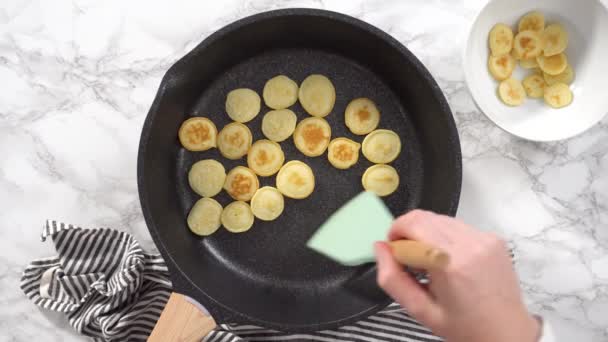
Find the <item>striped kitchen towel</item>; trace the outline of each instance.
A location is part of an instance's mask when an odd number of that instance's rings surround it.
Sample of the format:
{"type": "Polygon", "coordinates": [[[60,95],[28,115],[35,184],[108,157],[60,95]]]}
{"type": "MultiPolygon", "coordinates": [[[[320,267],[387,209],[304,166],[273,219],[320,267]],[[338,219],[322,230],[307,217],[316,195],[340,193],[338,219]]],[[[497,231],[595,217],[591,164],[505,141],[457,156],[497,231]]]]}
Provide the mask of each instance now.
{"type": "MultiPolygon", "coordinates": [[[[43,241],[51,237],[58,255],[53,257],[34,260],[26,267],[21,280],[21,288],[29,299],[42,308],[65,313],[70,323],[79,333],[91,337],[96,341],[144,341],[151,332],[171,292],[171,283],[166,265],[160,255],[144,253],[137,241],[129,234],[106,228],[84,229],[54,221],[47,221],[42,234],[43,241]]],[[[397,304],[392,304],[380,312],[356,323],[333,330],[326,330],[308,334],[288,334],[247,325],[221,324],[203,340],[211,342],[270,341],[336,341],[371,342],[394,341],[442,341],[405,313],[397,304]]]]}

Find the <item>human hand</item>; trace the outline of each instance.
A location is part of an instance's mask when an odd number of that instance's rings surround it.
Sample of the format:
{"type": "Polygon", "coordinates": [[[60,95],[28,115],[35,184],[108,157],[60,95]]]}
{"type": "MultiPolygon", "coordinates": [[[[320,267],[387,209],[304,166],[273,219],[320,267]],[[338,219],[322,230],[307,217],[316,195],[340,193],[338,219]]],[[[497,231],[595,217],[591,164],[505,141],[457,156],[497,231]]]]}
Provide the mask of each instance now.
{"type": "Polygon", "coordinates": [[[396,219],[389,233],[388,240],[410,239],[427,243],[447,252],[451,257],[449,265],[444,270],[432,270],[428,272],[430,283],[427,289],[416,282],[393,258],[388,245],[379,241],[375,247],[378,271],[378,284],[416,319],[450,342],[479,342],[484,341],[503,342],[535,342],[540,334],[540,324],[528,312],[523,302],[517,278],[512,266],[505,242],[494,234],[480,231],[453,218],[420,210],[415,210],[396,219]]]}

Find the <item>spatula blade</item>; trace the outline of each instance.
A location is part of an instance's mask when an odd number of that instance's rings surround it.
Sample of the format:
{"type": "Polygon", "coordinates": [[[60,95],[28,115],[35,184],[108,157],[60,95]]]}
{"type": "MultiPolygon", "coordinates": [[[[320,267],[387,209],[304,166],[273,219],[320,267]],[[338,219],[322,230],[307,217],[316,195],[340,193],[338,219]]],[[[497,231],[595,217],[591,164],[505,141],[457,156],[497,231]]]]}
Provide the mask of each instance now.
{"type": "Polygon", "coordinates": [[[362,192],[339,209],[323,224],[307,242],[308,247],[342,264],[349,266],[354,266],[374,261],[373,242],[385,240],[394,218],[381,199],[376,195],[370,192],[362,192]]]}

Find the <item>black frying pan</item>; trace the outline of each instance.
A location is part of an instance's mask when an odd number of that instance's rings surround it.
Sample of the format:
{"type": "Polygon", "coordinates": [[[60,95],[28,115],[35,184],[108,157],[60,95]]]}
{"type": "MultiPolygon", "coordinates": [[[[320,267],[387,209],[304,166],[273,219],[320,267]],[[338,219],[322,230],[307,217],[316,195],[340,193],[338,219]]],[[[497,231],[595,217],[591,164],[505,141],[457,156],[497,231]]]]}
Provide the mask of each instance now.
{"type": "MultiPolygon", "coordinates": [[[[168,264],[175,291],[191,297],[203,304],[218,322],[248,323],[290,332],[335,328],[376,312],[389,302],[387,296],[363,297],[348,289],[348,284],[363,274],[373,273],[373,265],[354,267],[341,266],[307,249],[304,244],[324,220],[345,202],[362,190],[360,178],[370,164],[362,155],[357,165],[346,171],[334,169],[325,156],[309,158],[297,151],[291,139],[281,143],[287,160],[299,159],[310,165],[316,174],[316,189],[309,198],[302,200],[286,199],[285,211],[277,220],[270,222],[257,221],[248,233],[234,234],[222,229],[205,239],[192,234],[186,224],[186,216],[198,197],[188,186],[187,173],[192,164],[200,159],[213,158],[220,160],[228,170],[237,165],[246,165],[245,159],[231,161],[221,157],[217,150],[190,152],[182,148],[177,138],[178,127],[190,116],[208,116],[220,129],[230,121],[224,110],[226,94],[234,88],[249,87],[261,94],[265,81],[278,74],[284,74],[299,82],[312,73],[324,74],[333,81],[337,94],[335,107],[327,119],[332,127],[332,137],[344,136],[362,142],[362,137],[354,136],[344,125],[343,112],[348,102],[357,97],[369,97],[377,103],[382,115],[379,128],[390,128],[401,136],[403,148],[399,158],[391,164],[400,172],[401,182],[398,191],[384,199],[394,215],[398,215],[413,208],[422,208],[449,215],[455,214],[459,198],[461,179],[461,156],[458,136],[450,109],[439,87],[418,59],[392,37],[369,24],[345,15],[327,11],[307,9],[286,9],[258,14],[235,22],[214,33],[171,67],[165,75],[146,119],[141,136],[138,160],[138,181],[141,204],[147,224],[155,243],[168,264]]],[[[263,138],[260,127],[262,116],[269,109],[263,106],[261,114],[248,124],[256,140],[263,138]]],[[[308,116],[298,103],[292,108],[300,120],[308,116]]],[[[224,192],[215,198],[224,206],[231,202],[224,192]]],[[[274,185],[274,177],[260,177],[261,185],[274,185]]],[[[371,293],[377,289],[371,276],[367,286],[371,293]]]]}

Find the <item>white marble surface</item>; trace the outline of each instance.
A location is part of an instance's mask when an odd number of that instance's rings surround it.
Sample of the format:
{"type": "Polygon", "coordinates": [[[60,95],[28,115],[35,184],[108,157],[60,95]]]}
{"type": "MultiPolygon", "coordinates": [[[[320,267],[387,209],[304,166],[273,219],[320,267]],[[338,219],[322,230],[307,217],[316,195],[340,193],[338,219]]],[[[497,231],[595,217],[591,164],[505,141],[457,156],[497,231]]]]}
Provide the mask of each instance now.
{"type": "Polygon", "coordinates": [[[132,231],[147,249],[153,247],[139,208],[136,183],[136,157],[140,128],[165,69],[213,31],[234,20],[250,14],[281,7],[317,7],[343,12],[370,22],[393,35],[415,53],[430,70],[448,97],[459,127],[464,158],[464,183],[459,217],[485,229],[497,231],[514,242],[518,259],[517,267],[531,307],[552,320],[559,336],[565,341],[608,341],[608,119],[579,137],[564,142],[540,144],[519,140],[496,128],[475,107],[464,84],[460,57],[468,27],[485,0],[403,1],[322,0],[190,1],[23,1],[3,0],[0,4],[0,226],[0,341],[23,341],[42,336],[45,341],[80,341],[62,318],[41,311],[28,301],[17,287],[21,271],[31,259],[52,254],[51,245],[38,242],[43,220],[53,218],[85,226],[109,226],[132,231]]]}

